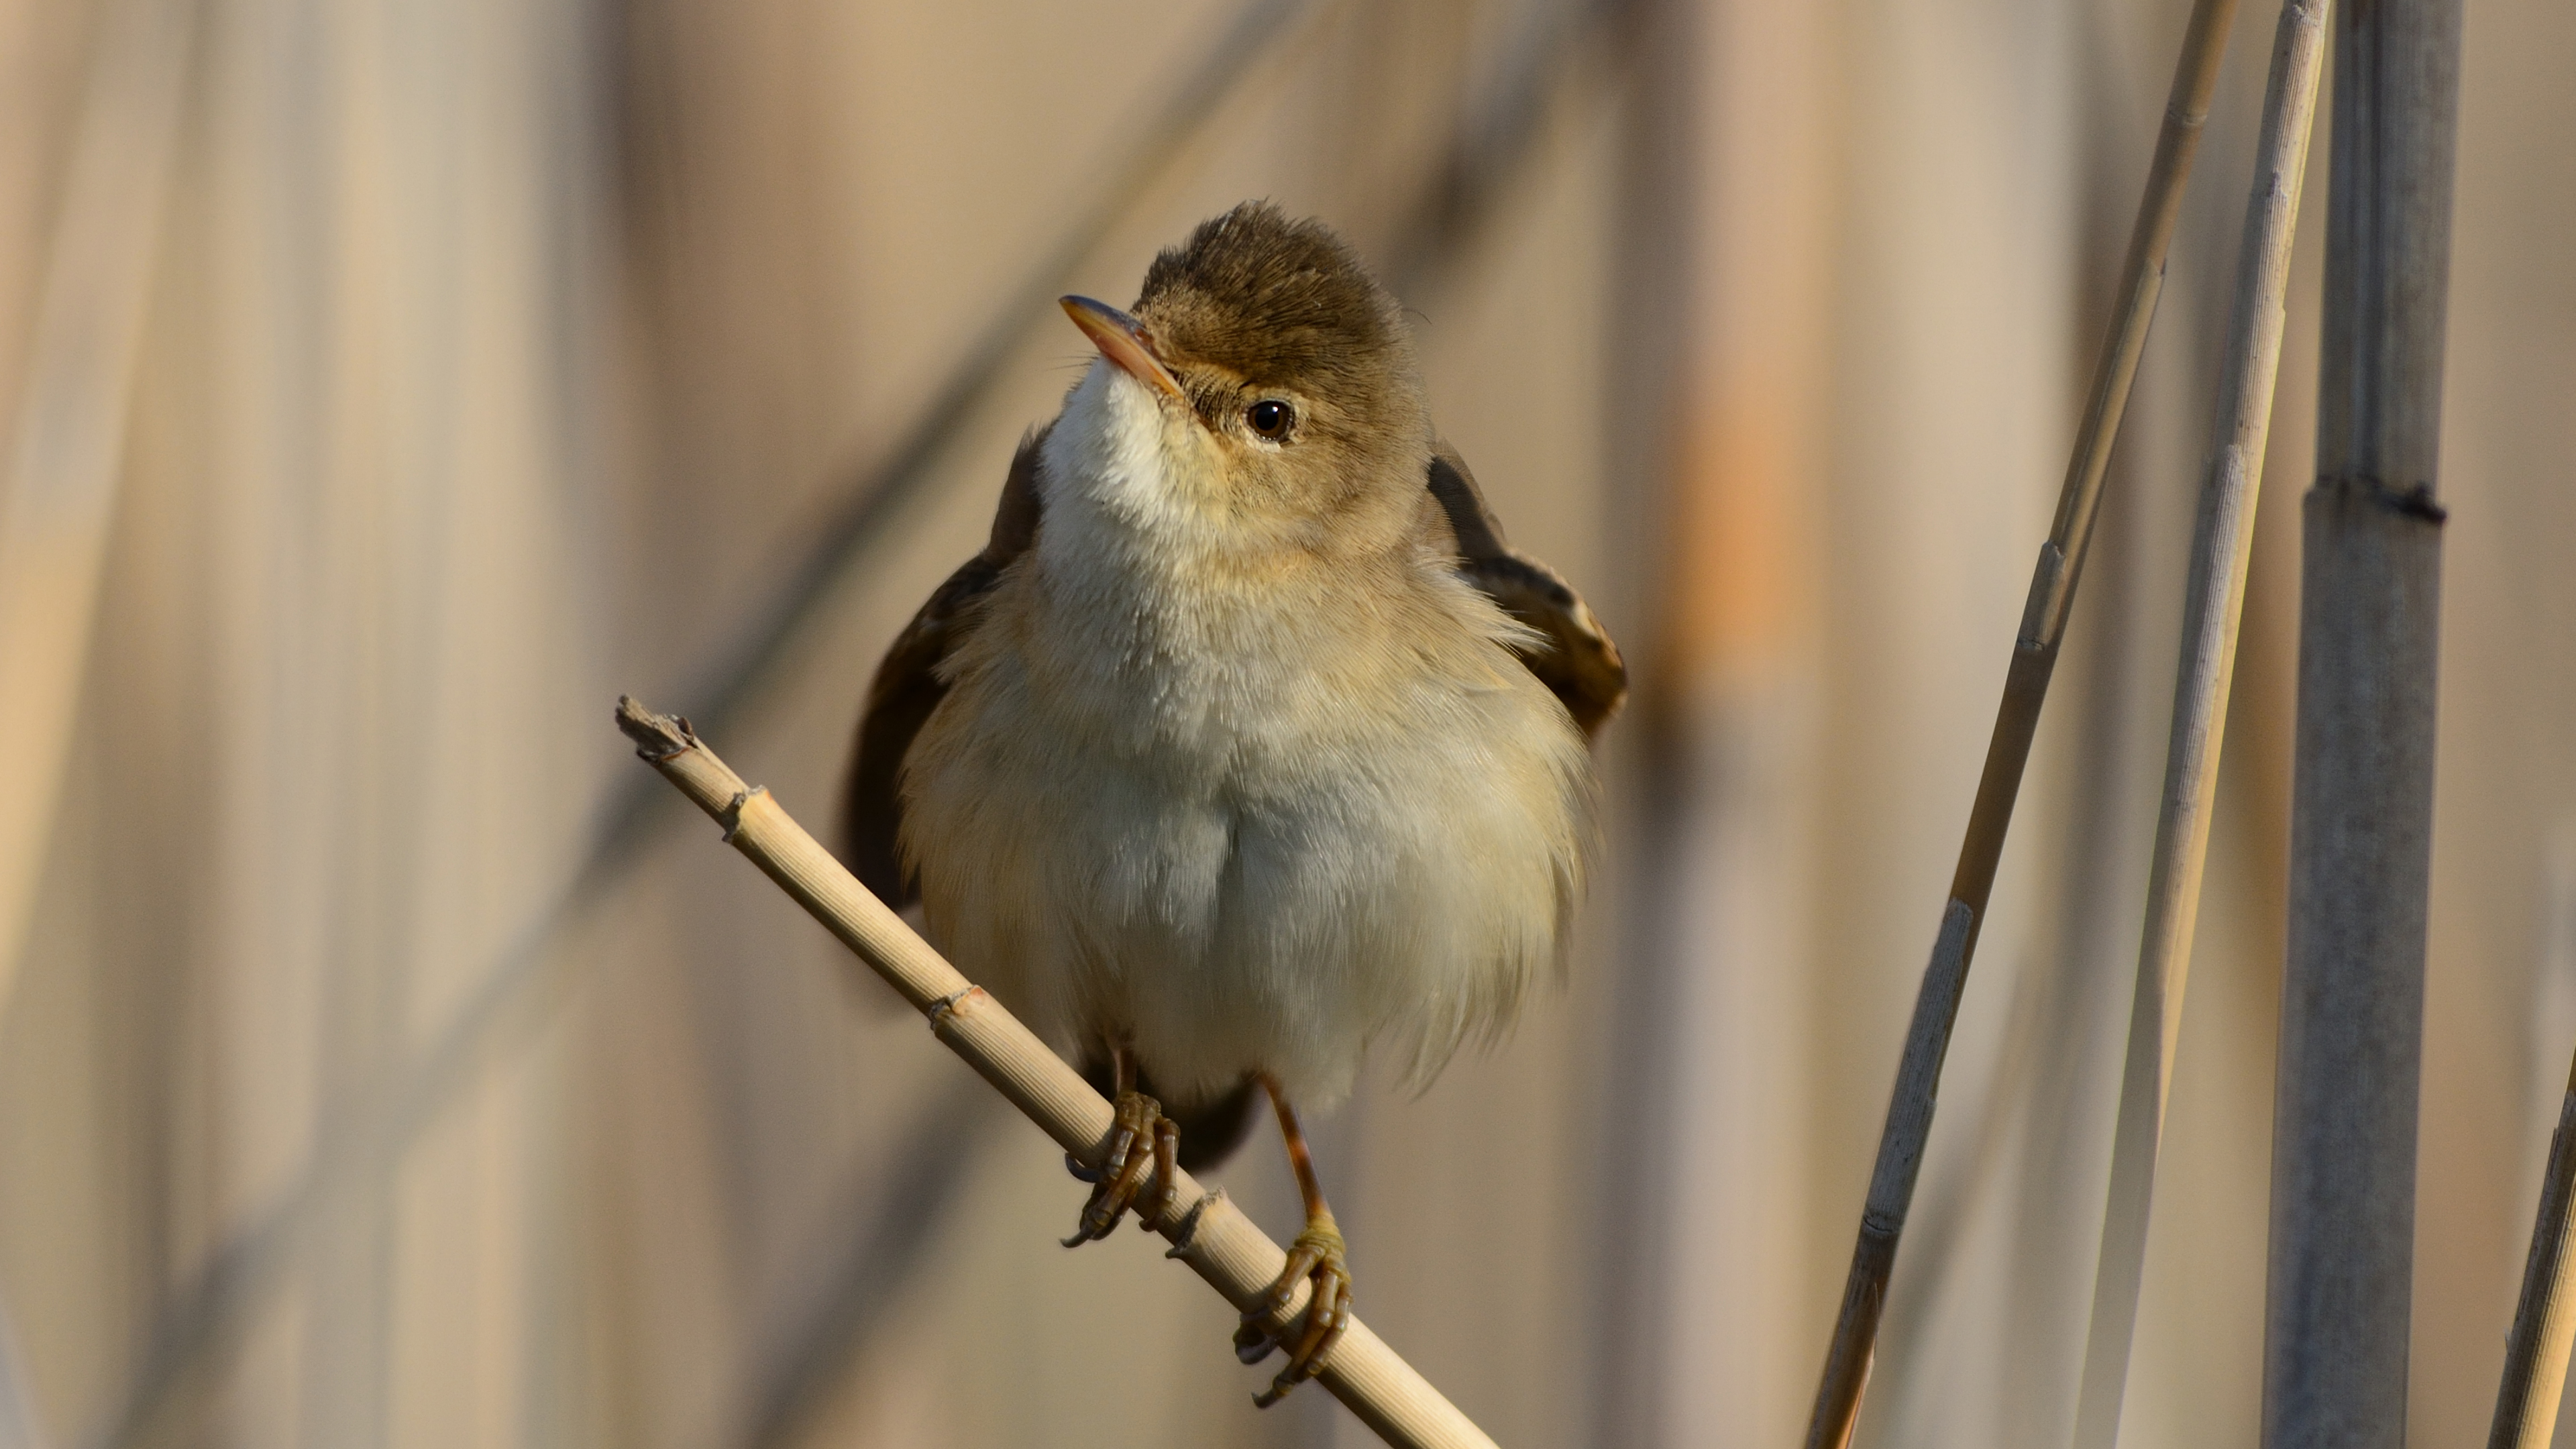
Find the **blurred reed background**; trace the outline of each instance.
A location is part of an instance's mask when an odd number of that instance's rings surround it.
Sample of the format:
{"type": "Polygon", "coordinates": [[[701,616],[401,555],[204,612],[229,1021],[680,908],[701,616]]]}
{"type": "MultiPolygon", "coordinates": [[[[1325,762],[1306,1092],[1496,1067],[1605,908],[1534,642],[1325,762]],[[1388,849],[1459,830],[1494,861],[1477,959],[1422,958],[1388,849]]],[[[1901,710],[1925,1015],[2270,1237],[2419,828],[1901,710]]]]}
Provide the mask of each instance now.
{"type": "MultiPolygon", "coordinates": [[[[1056,1156],[631,759],[607,718],[620,688],[695,714],[730,760],[821,825],[877,652],[981,533],[1010,448],[1090,355],[1047,298],[1131,295],[1154,247],[1258,194],[1339,225],[1415,308],[1436,410],[1515,535],[1584,588],[1637,667],[1636,705],[1607,735],[1611,855],[1568,991],[1417,1100],[1376,1077],[1318,1136],[1371,1323],[1505,1444],[1787,1445],[1802,1428],[1896,1056],[2182,26],[2181,1],[1255,0],[910,6],[847,0],[0,0],[0,764],[0,1446],[1358,1445],[1366,1432],[1318,1391],[1255,1414],[1223,1306],[1134,1232],[1079,1254],[1055,1247],[1081,1197],[1056,1156]]],[[[2483,1432],[2576,1005],[2576,274],[2576,12],[2547,0],[2468,0],[2443,492],[2450,509],[2412,1404],[2415,1443],[2468,1445],[2483,1432]]],[[[1967,1001],[1861,1436],[1870,1445],[2063,1443],[2074,1411],[2189,539],[2274,7],[2246,4],[2192,187],[2096,554],[1967,1001]]],[[[2323,166],[2312,169],[2246,631],[2125,1427],[2132,1444],[2248,1442],[2256,1420],[2296,605],[2296,508],[2312,455],[2323,166]]],[[[1276,1233],[1295,1221],[1286,1173],[1256,1148],[1218,1178],[1276,1233]]]]}

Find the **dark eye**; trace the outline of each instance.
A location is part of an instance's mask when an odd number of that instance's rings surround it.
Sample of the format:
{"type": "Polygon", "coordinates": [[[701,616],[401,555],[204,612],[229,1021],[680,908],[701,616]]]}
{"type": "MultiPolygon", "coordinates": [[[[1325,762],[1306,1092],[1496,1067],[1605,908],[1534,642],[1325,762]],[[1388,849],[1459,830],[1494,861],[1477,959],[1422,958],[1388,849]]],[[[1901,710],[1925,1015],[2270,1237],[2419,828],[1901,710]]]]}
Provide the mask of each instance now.
{"type": "Polygon", "coordinates": [[[1266,399],[1250,405],[1245,414],[1246,423],[1258,436],[1275,441],[1287,435],[1296,420],[1293,408],[1285,402],[1274,399],[1266,399]]]}

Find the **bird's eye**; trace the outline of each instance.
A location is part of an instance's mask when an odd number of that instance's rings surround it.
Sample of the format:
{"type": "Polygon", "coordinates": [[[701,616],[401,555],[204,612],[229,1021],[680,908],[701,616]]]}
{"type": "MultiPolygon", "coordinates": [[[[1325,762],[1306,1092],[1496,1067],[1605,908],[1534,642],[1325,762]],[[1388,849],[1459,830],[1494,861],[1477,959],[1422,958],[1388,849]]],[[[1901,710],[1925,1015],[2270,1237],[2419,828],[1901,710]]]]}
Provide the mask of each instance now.
{"type": "Polygon", "coordinates": [[[1275,441],[1285,437],[1293,426],[1295,415],[1291,405],[1276,399],[1266,399],[1250,405],[1245,414],[1246,424],[1260,437],[1275,441]]]}

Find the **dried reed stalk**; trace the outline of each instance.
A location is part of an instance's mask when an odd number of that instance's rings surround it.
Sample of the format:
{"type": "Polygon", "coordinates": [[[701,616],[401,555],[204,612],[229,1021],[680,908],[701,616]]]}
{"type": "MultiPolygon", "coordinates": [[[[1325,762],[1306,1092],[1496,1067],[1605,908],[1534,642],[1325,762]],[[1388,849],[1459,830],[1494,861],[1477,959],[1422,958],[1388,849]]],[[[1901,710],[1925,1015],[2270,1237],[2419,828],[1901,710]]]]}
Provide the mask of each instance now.
{"type": "Polygon", "coordinates": [[[2508,1344],[2488,1449],[2550,1449],[2572,1350],[2576,1345],[2576,1253],[2569,1252],[2571,1231],[2576,1229],[2576,1063],[2572,1063],[2569,1083],[2547,1161],[2524,1279],[2508,1344]]]}
{"type": "MultiPolygon", "coordinates": [[[[1113,1126],[1113,1108],[1080,1074],[985,992],[971,983],[861,884],[765,792],[747,784],[697,739],[684,720],[648,712],[630,698],[621,698],[616,720],[644,758],[725,829],[725,837],[927,1018],[937,1036],[1077,1160],[1098,1166],[1113,1126]]],[[[1356,1318],[1315,1377],[1389,1444],[1404,1449],[1494,1449],[1493,1441],[1356,1318]]],[[[1174,1245],[1171,1251],[1242,1311],[1260,1310],[1274,1335],[1302,1320],[1311,1291],[1303,1283],[1283,1309],[1268,1309],[1268,1291],[1285,1266],[1286,1254],[1219,1191],[1204,1191],[1184,1172],[1175,1183],[1180,1201],[1194,1205],[1158,1230],[1174,1245]]]]}
{"type": "Polygon", "coordinates": [[[2159,296],[2166,252],[2209,107],[2236,0],[2195,0],[2121,276],[2114,310],[2048,538],[2040,551],[1935,950],[1917,1001],[1806,1440],[1807,1449],[1842,1449],[1855,1427],[1898,1247],[1931,1123],[1942,1063],[2098,509],[2104,475],[2159,296]]]}
{"type": "Polygon", "coordinates": [[[2266,1449],[2397,1449],[2405,1443],[2422,1017],[2432,819],[2442,514],[2436,495],[2460,28],[2459,0],[2373,0],[2345,5],[2338,18],[2316,480],[2305,504],[2288,933],[2276,1091],[2262,1437],[2266,1449]]]}
{"type": "Polygon", "coordinates": [[[2282,335],[2291,251],[2321,73],[2327,0],[2286,0],[2280,13],[2268,77],[2216,420],[2190,561],[2176,690],[2084,1368],[2073,1435],[2076,1449],[2110,1449],[2116,1442],[2139,1297],[2150,1210],[2202,881],[2282,335]]]}

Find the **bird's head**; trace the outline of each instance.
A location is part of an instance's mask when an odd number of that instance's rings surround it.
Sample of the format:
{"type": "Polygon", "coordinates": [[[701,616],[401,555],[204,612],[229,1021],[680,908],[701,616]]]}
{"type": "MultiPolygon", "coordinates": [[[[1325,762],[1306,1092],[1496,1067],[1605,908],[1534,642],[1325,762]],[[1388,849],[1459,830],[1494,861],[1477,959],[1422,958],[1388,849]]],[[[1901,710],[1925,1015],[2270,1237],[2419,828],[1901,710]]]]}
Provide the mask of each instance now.
{"type": "Polygon", "coordinates": [[[1184,245],[1163,251],[1151,266],[1132,314],[1084,297],[1066,296],[1062,306],[1099,348],[1102,359],[1071,392],[1056,432],[1082,454],[1076,469],[1117,501],[1161,516],[1177,511],[1262,535],[1280,532],[1362,546],[1399,535],[1418,505],[1432,435],[1408,332],[1393,298],[1371,278],[1345,243],[1319,221],[1291,219],[1267,202],[1247,202],[1199,226],[1184,245]]]}

